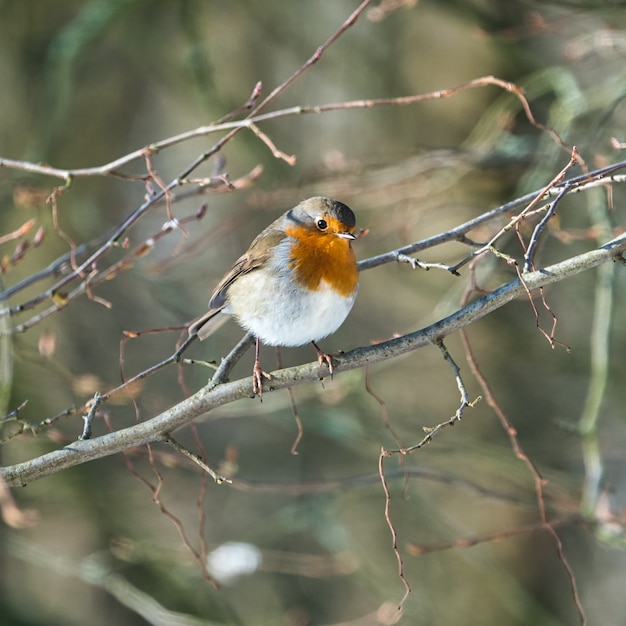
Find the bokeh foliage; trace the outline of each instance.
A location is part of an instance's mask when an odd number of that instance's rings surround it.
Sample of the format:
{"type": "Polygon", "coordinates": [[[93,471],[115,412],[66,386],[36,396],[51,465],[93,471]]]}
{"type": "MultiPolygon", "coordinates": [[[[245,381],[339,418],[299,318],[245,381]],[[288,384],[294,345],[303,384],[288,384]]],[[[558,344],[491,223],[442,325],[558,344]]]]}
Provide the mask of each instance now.
{"type": "MultiPolygon", "coordinates": [[[[207,518],[202,532],[211,549],[230,541],[252,542],[265,552],[262,570],[213,590],[188,556],[173,525],[152,502],[152,495],[117,456],[73,469],[15,492],[20,505],[38,510],[39,524],[25,530],[1,529],[0,614],[2,624],[144,624],[147,620],[111,589],[111,575],[162,605],[212,624],[346,624],[402,597],[376,468],[380,446],[395,447],[376,400],[366,393],[363,371],[295,391],[305,433],[297,457],[289,453],[296,432],[286,394],[278,393],[221,409],[221,419],[196,424],[210,464],[237,463],[237,477],[269,487],[252,492],[208,485],[201,505],[207,518]],[[280,487],[308,483],[329,484],[317,493],[280,487]]],[[[298,157],[294,168],[275,158],[253,134],[242,134],[225,148],[226,170],[233,179],[262,163],[264,176],[247,191],[211,197],[206,218],[189,226],[189,238],[173,237],[96,293],[114,305],[110,310],[84,297],[13,342],[14,377],[8,410],[28,400],[23,416],[37,422],[118,383],[121,332],[181,324],[201,313],[214,283],[263,225],[305,196],[332,195],[351,205],[370,234],[356,244],[357,256],[364,258],[441,231],[547,183],[569,158],[546,134],[528,124],[515,98],[489,87],[407,108],[393,107],[277,119],[262,128],[281,149],[298,157]],[[54,338],[54,354],[42,351],[42,338],[54,338]]],[[[90,1],[24,2],[0,1],[0,156],[68,167],[94,166],[165,137],[206,124],[245,102],[257,80],[269,91],[297,69],[358,4],[351,1],[90,1]]],[[[524,86],[536,118],[551,126],[593,166],[619,159],[610,137],[623,140],[626,10],[614,4],[496,2],[487,1],[409,3],[377,22],[367,13],[275,105],[281,107],[410,94],[451,87],[489,73],[524,86]]],[[[538,332],[528,303],[520,300],[467,330],[482,368],[529,456],[549,482],[545,495],[551,516],[578,512],[584,469],[580,438],[575,432],[588,389],[596,274],[591,272],[548,290],[549,303],[558,316],[557,338],[573,349],[551,348],[538,332]]],[[[403,551],[406,543],[438,544],[537,522],[532,478],[515,456],[493,413],[483,401],[465,415],[463,421],[406,462],[415,473],[405,488],[400,465],[388,464],[392,515],[403,551]]],[[[548,536],[535,533],[414,558],[404,551],[406,575],[414,590],[405,607],[407,624],[575,624],[576,616],[567,579],[548,536]]],[[[426,325],[457,307],[463,284],[448,274],[388,265],[363,274],[359,299],[346,325],[323,345],[346,349],[426,325]]],[[[458,397],[451,373],[434,347],[369,369],[369,382],[383,401],[395,432],[407,443],[455,412],[458,397]]],[[[624,554],[597,541],[588,529],[573,526],[560,531],[591,623],[618,623],[624,612],[624,554]]],[[[101,235],[143,200],[145,184],[96,177],[78,180],[58,199],[61,228],[78,244],[101,235]]],[[[599,446],[618,505],[624,502],[624,301],[624,273],[616,268],[608,381],[602,404],[599,446]]],[[[53,228],[50,207],[16,188],[50,193],[55,182],[13,170],[0,173],[1,232],[10,232],[30,217],[46,227],[48,238],[3,277],[6,285],[26,277],[68,249],[53,228]]],[[[164,477],[160,497],[197,545],[199,475],[194,469],[171,456],[156,459],[164,477]]],[[[558,226],[579,233],[601,219],[624,224],[623,191],[615,187],[611,214],[603,190],[570,200],[558,226]]],[[[49,436],[23,437],[0,448],[4,466],[76,438],[83,424],[75,418],[60,423],[49,436]]],[[[172,369],[146,380],[137,401],[142,420],[181,400],[183,391],[172,369]]],[[[176,335],[158,335],[127,344],[125,369],[132,374],[170,354],[176,335]]],[[[153,157],[160,176],[167,181],[211,142],[199,139],[153,157]]],[[[218,360],[242,335],[233,323],[207,344],[194,348],[194,357],[218,360]]],[[[546,245],[546,260],[589,249],[591,242],[574,238],[546,245]]],[[[135,407],[128,401],[106,407],[114,429],[135,422],[135,407]]],[[[167,220],[164,210],[152,213],[132,235],[140,242],[167,220]]],[[[459,246],[430,252],[426,260],[452,261],[461,254],[459,246]]],[[[194,390],[207,380],[206,370],[186,368],[185,381],[194,390]]],[[[312,359],[309,349],[282,351],[285,365],[312,359]]],[[[143,449],[131,457],[138,471],[154,480],[143,449]]],[[[195,213],[203,199],[193,198],[176,205],[176,215],[195,213]]],[[[461,344],[451,337],[447,346],[462,363],[461,344]]],[[[462,362],[472,397],[481,393],[462,362]]],[[[244,375],[250,367],[245,359],[236,373],[244,375]]],[[[188,431],[179,438],[193,448],[188,431]]],[[[498,277],[513,272],[498,265],[498,277]]]]}

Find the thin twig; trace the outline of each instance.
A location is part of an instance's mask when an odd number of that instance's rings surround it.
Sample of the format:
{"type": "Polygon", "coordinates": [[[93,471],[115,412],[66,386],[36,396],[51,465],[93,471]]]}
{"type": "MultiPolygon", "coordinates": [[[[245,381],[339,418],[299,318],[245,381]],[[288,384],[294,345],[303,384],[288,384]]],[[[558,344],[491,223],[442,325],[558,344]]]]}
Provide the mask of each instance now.
{"type": "Polygon", "coordinates": [[[411,592],[411,587],[404,573],[404,566],[402,556],[399,549],[397,541],[398,538],[396,530],[390,515],[390,507],[391,497],[385,476],[384,469],[384,459],[389,456],[386,449],[382,448],[379,457],[379,475],[385,496],[384,517],[390,532],[392,540],[392,549],[396,558],[398,566],[398,575],[404,586],[405,591],[403,596],[398,605],[397,610],[402,613],[404,604],[411,592]]]}
{"type": "MultiPolygon", "coordinates": [[[[410,255],[446,243],[456,241],[463,241],[467,233],[492,221],[499,216],[511,213],[533,202],[536,198],[555,197],[559,195],[563,185],[568,185],[571,194],[614,183],[626,181],[626,176],[616,176],[615,173],[626,168],[626,160],[587,174],[572,178],[546,191],[545,187],[540,190],[532,192],[484,213],[445,232],[401,247],[364,260],[359,262],[359,270],[363,271],[389,263],[397,263],[399,255],[410,255]]],[[[455,272],[455,266],[444,268],[451,272],[455,272]]],[[[486,244],[481,244],[481,249],[486,244]]],[[[467,259],[464,263],[472,259],[467,259]]]]}
{"type": "Polygon", "coordinates": [[[449,365],[453,371],[457,387],[460,393],[461,399],[460,405],[454,416],[459,422],[466,407],[470,407],[474,404],[470,402],[468,393],[462,379],[459,367],[452,357],[444,344],[443,339],[439,338],[435,343],[441,352],[444,359],[449,365]]]}
{"type": "Polygon", "coordinates": [[[402,447],[395,450],[387,450],[387,455],[397,454],[403,456],[410,454],[422,448],[428,444],[444,429],[453,425],[460,420],[465,408],[475,406],[469,401],[469,397],[460,374],[460,369],[449,353],[443,342],[442,337],[436,337],[434,342],[441,352],[445,361],[449,364],[453,371],[456,383],[461,396],[460,406],[452,417],[434,427],[423,427],[426,434],[418,443],[407,447],[402,447]]]}
{"type": "Polygon", "coordinates": [[[178,452],[183,455],[201,468],[205,472],[219,485],[232,482],[232,480],[221,475],[216,472],[205,463],[199,456],[194,454],[176,441],[169,435],[166,434],[158,438],[163,442],[175,449],[178,452]]]}
{"type": "MultiPolygon", "coordinates": [[[[488,86],[496,86],[512,94],[519,99],[530,123],[538,129],[551,135],[558,145],[566,147],[556,132],[536,120],[525,97],[521,88],[516,85],[493,76],[483,76],[451,88],[447,88],[427,93],[390,98],[364,99],[307,106],[296,106],[260,114],[264,109],[306,71],[319,60],[331,44],[353,24],[371,0],[365,0],[333,35],[295,72],[252,109],[248,116],[241,120],[215,123],[178,134],[155,142],[102,165],[89,168],[64,169],[16,160],[0,158],[0,166],[57,178],[67,181],[74,177],[113,176],[130,180],[147,180],[151,174],[130,176],[121,174],[118,170],[132,162],[144,159],[147,148],[154,153],[191,140],[218,133],[228,133],[217,144],[204,154],[202,161],[216,153],[239,132],[245,129],[251,130],[260,123],[286,117],[313,114],[317,115],[337,111],[347,111],[385,106],[408,106],[431,100],[451,98],[469,89],[482,88],[488,86]]],[[[192,163],[192,170],[197,168],[192,163]]],[[[234,115],[230,113],[226,117],[234,115]]]]}
{"type": "MultiPolygon", "coordinates": [[[[545,524],[539,522],[516,527],[509,529],[497,531],[478,536],[458,538],[452,541],[435,545],[423,545],[412,542],[407,544],[407,552],[413,556],[420,556],[452,549],[467,549],[485,543],[491,543],[495,541],[523,535],[527,535],[539,531],[545,531],[545,524]]],[[[555,519],[550,522],[552,528],[566,528],[574,526],[584,526],[589,524],[581,515],[573,515],[559,519],[555,519]]]]}
{"type": "MultiPolygon", "coordinates": [[[[522,220],[526,219],[528,213],[532,211],[547,195],[549,192],[562,182],[568,170],[577,163],[578,153],[574,146],[571,153],[570,161],[545,187],[532,197],[529,203],[522,211],[511,218],[509,222],[496,233],[483,247],[473,251],[463,259],[453,266],[450,270],[453,274],[461,268],[472,260],[488,251],[494,251],[496,242],[506,233],[517,226],[522,220]]],[[[559,195],[561,195],[561,189],[559,189],[559,195]]]]}
{"type": "Polygon", "coordinates": [[[548,207],[539,223],[535,226],[524,255],[524,272],[532,271],[534,269],[533,260],[536,248],[541,234],[545,229],[550,219],[555,215],[557,206],[560,202],[570,191],[570,187],[566,184],[564,184],[556,199],[549,203],[548,207]]]}
{"type": "MultiPolygon", "coordinates": [[[[303,436],[304,432],[303,425],[295,399],[295,395],[293,390],[291,387],[287,387],[287,392],[289,397],[292,413],[297,430],[296,436],[289,452],[293,455],[298,455],[298,447],[303,436]]],[[[276,361],[278,369],[282,369],[282,361],[280,347],[276,346],[276,361]]]]}
{"type": "Polygon", "coordinates": [[[96,392],[90,404],[88,414],[84,418],[84,427],[82,432],[78,439],[83,440],[87,440],[91,438],[92,430],[92,423],[97,411],[100,406],[102,402],[102,395],[98,392],[96,392]]]}

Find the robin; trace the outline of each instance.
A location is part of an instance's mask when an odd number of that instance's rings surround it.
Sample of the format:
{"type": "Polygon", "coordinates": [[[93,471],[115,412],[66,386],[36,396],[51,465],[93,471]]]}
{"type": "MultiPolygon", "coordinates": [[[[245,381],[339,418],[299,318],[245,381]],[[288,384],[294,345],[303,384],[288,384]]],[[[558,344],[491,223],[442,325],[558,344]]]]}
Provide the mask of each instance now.
{"type": "Polygon", "coordinates": [[[316,342],[335,332],[344,321],[352,308],[358,291],[358,270],[351,243],[355,238],[355,215],[349,207],[338,201],[323,197],[314,197],[303,201],[285,213],[261,232],[218,284],[210,298],[208,312],[190,324],[189,335],[196,335],[202,340],[209,336],[228,318],[223,314],[234,315],[239,324],[257,338],[253,373],[253,391],[261,397],[263,377],[270,378],[261,368],[259,357],[260,345],[295,347],[311,342],[317,353],[320,365],[326,363],[332,377],[333,369],[331,357],[322,352],[316,342]]]}

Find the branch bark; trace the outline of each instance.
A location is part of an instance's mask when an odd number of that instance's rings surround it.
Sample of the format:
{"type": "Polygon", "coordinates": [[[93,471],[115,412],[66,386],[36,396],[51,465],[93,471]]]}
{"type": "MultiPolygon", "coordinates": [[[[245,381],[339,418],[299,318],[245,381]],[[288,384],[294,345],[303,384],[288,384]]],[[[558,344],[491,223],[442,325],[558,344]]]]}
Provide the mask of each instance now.
{"type": "MultiPolygon", "coordinates": [[[[206,386],[188,398],[148,421],[92,439],[76,441],[62,448],[22,463],[0,468],[0,475],[9,486],[21,486],[68,468],[155,441],[218,407],[251,396],[252,390],[251,377],[210,387],[206,386]]],[[[623,261],[622,255],[626,250],[626,235],[623,234],[597,249],[575,256],[553,265],[522,275],[523,281],[516,279],[423,329],[371,346],[361,347],[336,357],[334,370],[336,374],[397,357],[430,344],[465,327],[527,292],[564,280],[608,262],[623,261]]],[[[317,381],[323,372],[317,362],[314,362],[272,372],[271,388],[276,390],[317,381]]]]}

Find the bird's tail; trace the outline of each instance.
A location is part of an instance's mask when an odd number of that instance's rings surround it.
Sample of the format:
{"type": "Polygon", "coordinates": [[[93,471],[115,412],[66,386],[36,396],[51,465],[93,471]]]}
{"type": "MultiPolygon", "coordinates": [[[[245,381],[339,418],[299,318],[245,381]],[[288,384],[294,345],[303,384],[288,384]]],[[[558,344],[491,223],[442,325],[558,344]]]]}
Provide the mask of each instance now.
{"type": "Polygon", "coordinates": [[[204,340],[220,328],[230,317],[230,315],[222,313],[221,309],[211,309],[192,322],[188,329],[189,335],[197,335],[200,340],[204,340]]]}

